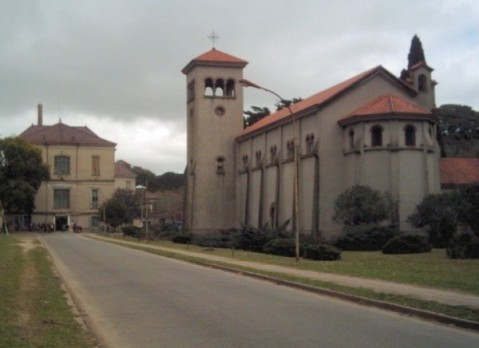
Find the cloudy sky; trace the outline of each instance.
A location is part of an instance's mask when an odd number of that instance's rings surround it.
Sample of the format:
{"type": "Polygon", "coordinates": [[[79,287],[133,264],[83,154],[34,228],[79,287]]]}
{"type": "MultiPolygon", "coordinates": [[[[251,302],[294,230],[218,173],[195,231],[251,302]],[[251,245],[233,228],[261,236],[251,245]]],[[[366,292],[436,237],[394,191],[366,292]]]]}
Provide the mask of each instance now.
{"type": "MultiPolygon", "coordinates": [[[[435,69],[433,77],[437,80],[436,99],[438,105],[452,103],[468,105],[479,111],[479,2],[475,0],[342,0],[330,1],[308,0],[66,0],[0,0],[0,137],[17,135],[36,121],[36,104],[43,103],[45,124],[56,124],[59,120],[71,126],[87,126],[100,136],[117,143],[116,157],[159,174],[169,171],[182,172],[186,164],[185,77],[180,71],[190,60],[211,49],[212,43],[207,37],[214,31],[219,35],[215,48],[249,61],[243,76],[257,83],[274,90],[285,98],[306,97],[374,66],[382,65],[396,75],[407,65],[407,56],[412,36],[417,33],[422,42],[428,64],[435,69]]],[[[273,107],[275,101],[272,95],[249,89],[245,92],[245,110],[252,105],[273,107]]]]}

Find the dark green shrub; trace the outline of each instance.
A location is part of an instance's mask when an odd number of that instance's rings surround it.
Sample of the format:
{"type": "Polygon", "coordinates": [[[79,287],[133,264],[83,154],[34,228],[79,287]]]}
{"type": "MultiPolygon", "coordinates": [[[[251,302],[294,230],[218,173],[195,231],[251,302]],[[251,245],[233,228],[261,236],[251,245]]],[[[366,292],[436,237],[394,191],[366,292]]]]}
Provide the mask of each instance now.
{"type": "Polygon", "coordinates": [[[192,243],[199,246],[211,248],[232,248],[234,245],[234,239],[235,241],[234,233],[229,231],[215,231],[207,234],[195,235],[193,238],[192,243]]]}
{"type": "Polygon", "coordinates": [[[262,252],[265,244],[272,238],[266,232],[252,226],[243,226],[242,227],[238,235],[237,241],[237,245],[239,249],[248,250],[256,252],[262,252]]]}
{"type": "Polygon", "coordinates": [[[269,241],[264,245],[263,252],[270,254],[284,256],[293,257],[296,255],[295,248],[295,240],[291,238],[276,238],[269,241]]]}
{"type": "Polygon", "coordinates": [[[324,244],[306,244],[302,249],[302,256],[307,259],[317,260],[330,261],[339,260],[341,257],[341,250],[333,246],[324,244]]]}
{"type": "Polygon", "coordinates": [[[385,254],[404,254],[421,253],[430,252],[432,248],[428,241],[425,237],[413,234],[402,234],[391,239],[383,246],[382,251],[385,254]]]}
{"type": "Polygon", "coordinates": [[[395,228],[372,225],[361,225],[357,226],[351,226],[345,227],[344,231],[335,244],[335,246],[342,250],[367,251],[373,251],[380,250],[385,245],[387,241],[396,236],[398,232],[395,228]]]}
{"type": "Polygon", "coordinates": [[[135,238],[142,238],[145,236],[145,232],[143,228],[138,227],[130,225],[126,226],[123,226],[122,229],[124,236],[127,236],[135,238]]]}
{"type": "Polygon", "coordinates": [[[181,232],[172,236],[171,241],[175,243],[182,244],[190,244],[192,240],[192,236],[193,237],[191,233],[181,232]]]}
{"type": "Polygon", "coordinates": [[[446,250],[448,257],[452,259],[462,259],[479,258],[479,238],[469,233],[463,233],[453,237],[450,242],[450,244],[446,250]]]}
{"type": "Polygon", "coordinates": [[[289,220],[281,226],[276,229],[269,228],[269,224],[265,224],[262,228],[258,228],[248,225],[243,225],[241,229],[237,232],[235,241],[238,249],[247,250],[257,252],[263,252],[264,246],[270,241],[277,238],[290,238],[292,234],[285,229],[289,223],[289,220]]]}
{"type": "Polygon", "coordinates": [[[451,193],[431,194],[425,197],[421,203],[416,208],[413,214],[408,217],[409,222],[414,226],[418,228],[427,226],[428,228],[430,242],[436,247],[446,247],[455,232],[458,221],[458,207],[462,205],[462,200],[456,192],[451,193]]]}
{"type": "Polygon", "coordinates": [[[370,224],[376,224],[387,219],[395,221],[397,213],[397,202],[393,201],[390,195],[375,190],[368,186],[359,185],[355,185],[339,195],[335,201],[335,212],[332,220],[345,225],[354,226],[370,224]]]}

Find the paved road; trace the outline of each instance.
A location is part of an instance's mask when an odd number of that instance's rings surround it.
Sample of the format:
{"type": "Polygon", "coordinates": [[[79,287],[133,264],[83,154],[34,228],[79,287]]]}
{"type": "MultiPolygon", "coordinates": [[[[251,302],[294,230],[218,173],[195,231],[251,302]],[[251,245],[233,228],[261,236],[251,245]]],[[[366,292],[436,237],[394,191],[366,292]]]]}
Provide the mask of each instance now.
{"type": "Polygon", "coordinates": [[[108,346],[115,347],[306,347],[479,347],[479,335],[473,332],[457,329],[321,296],[226,272],[194,265],[71,234],[49,234],[41,237],[53,256],[60,271],[88,314],[91,321],[108,346]]]}

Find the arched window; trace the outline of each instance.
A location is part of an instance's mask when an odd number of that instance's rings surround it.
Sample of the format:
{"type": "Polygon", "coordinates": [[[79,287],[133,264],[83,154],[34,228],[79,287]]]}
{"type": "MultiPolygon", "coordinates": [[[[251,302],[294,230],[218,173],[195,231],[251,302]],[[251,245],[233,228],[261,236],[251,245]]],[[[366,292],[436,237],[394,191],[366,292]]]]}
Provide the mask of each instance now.
{"type": "Polygon", "coordinates": [[[415,127],[411,125],[407,125],[405,128],[404,132],[405,134],[405,145],[408,146],[415,146],[416,144],[416,129],[415,127]]]}
{"type": "Polygon", "coordinates": [[[419,76],[418,81],[418,90],[421,91],[427,91],[427,77],[423,74],[419,76]]]}
{"type": "Polygon", "coordinates": [[[274,163],[276,161],[277,157],[277,147],[278,146],[274,145],[270,147],[270,157],[271,163],[274,163]]]}
{"type": "Polygon", "coordinates": [[[217,97],[223,97],[224,95],[225,88],[223,79],[217,79],[215,85],[214,96],[217,97]]]}
{"type": "Polygon", "coordinates": [[[222,156],[218,156],[216,159],[217,164],[216,173],[219,174],[225,174],[224,166],[225,158],[222,156]]]}
{"type": "Polygon", "coordinates": [[[262,153],[259,149],[258,152],[257,150],[255,154],[256,162],[256,167],[260,167],[262,163],[262,153]]]}
{"type": "Polygon", "coordinates": [[[211,78],[207,78],[205,81],[204,97],[205,96],[210,96],[210,97],[214,96],[214,88],[213,81],[211,78]]]}
{"type": "Polygon", "coordinates": [[[235,97],[235,84],[234,80],[230,79],[227,81],[226,88],[226,97],[235,97]]]}
{"type": "Polygon", "coordinates": [[[355,145],[355,133],[353,129],[352,128],[349,132],[349,146],[351,150],[354,149],[355,145]]]}
{"type": "Polygon", "coordinates": [[[294,140],[293,140],[286,142],[286,155],[287,159],[293,159],[295,154],[295,145],[294,140]]]}
{"type": "Polygon", "coordinates": [[[383,144],[383,129],[381,126],[377,125],[375,126],[373,126],[371,130],[371,146],[374,147],[382,146],[383,144]]]}
{"type": "Polygon", "coordinates": [[[249,165],[249,156],[245,154],[244,156],[243,154],[242,160],[243,166],[243,170],[247,170],[249,165]]]}
{"type": "Polygon", "coordinates": [[[187,87],[187,101],[189,102],[195,99],[194,91],[194,84],[195,84],[194,80],[190,82],[187,87]]]}
{"type": "Polygon", "coordinates": [[[314,152],[315,146],[315,136],[313,133],[309,133],[311,134],[306,135],[306,153],[310,154],[314,152]]]}

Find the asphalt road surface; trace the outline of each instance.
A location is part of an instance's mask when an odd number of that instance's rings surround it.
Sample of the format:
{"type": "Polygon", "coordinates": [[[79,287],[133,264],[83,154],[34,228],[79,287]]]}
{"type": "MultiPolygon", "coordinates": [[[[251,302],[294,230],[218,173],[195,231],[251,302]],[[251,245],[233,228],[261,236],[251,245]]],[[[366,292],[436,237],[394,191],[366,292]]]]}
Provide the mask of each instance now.
{"type": "Polygon", "coordinates": [[[346,302],[231,273],[190,264],[71,234],[55,234],[42,235],[43,241],[52,255],[60,272],[88,315],[90,321],[108,347],[275,347],[382,347],[479,347],[479,334],[469,331],[423,321],[393,313],[346,302]]]}

